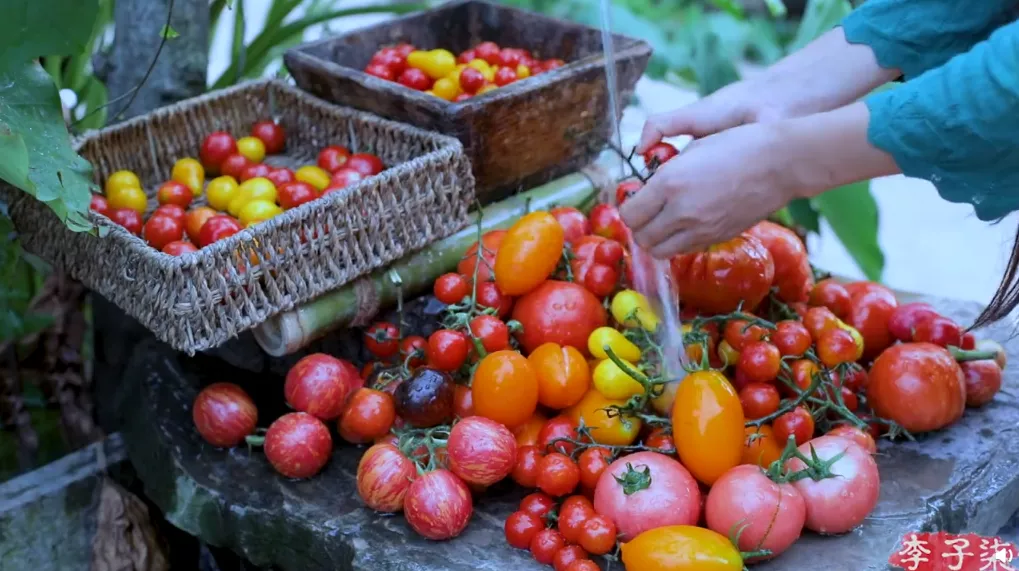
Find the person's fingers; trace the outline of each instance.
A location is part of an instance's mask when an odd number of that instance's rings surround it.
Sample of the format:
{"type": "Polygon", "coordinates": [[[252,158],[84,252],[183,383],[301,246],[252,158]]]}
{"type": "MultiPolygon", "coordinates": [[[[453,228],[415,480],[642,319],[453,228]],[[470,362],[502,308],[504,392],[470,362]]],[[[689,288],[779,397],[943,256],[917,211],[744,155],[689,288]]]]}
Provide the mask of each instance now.
{"type": "Polygon", "coordinates": [[[634,240],[644,249],[651,250],[675,233],[683,228],[678,222],[680,218],[678,210],[677,202],[674,198],[667,201],[664,206],[656,216],[639,230],[634,232],[634,240]]]}
{"type": "Polygon", "coordinates": [[[659,259],[670,259],[677,255],[689,252],[696,248],[691,246],[692,231],[685,229],[681,229],[657,244],[648,251],[652,257],[659,259]]]}
{"type": "Polygon", "coordinates": [[[624,202],[619,209],[622,220],[633,232],[637,232],[655,217],[664,207],[667,197],[667,190],[664,186],[662,172],[660,171],[656,175],[651,177],[642,189],[624,202]]]}
{"type": "Polygon", "coordinates": [[[645,123],[635,152],[642,154],[666,137],[688,135],[698,138],[711,135],[725,129],[737,126],[743,121],[736,109],[727,106],[721,107],[710,100],[705,99],[669,112],[650,115],[645,123]]]}

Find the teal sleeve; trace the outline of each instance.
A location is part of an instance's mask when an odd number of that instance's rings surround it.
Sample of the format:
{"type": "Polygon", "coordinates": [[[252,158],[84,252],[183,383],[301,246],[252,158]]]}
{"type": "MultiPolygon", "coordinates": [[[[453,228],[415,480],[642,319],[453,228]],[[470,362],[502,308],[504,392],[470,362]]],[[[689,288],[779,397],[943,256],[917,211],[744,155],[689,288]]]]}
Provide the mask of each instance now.
{"type": "Polygon", "coordinates": [[[994,220],[1019,209],[1019,62],[1019,21],[998,28],[987,40],[978,43],[968,52],[953,58],[947,63],[893,89],[872,94],[864,100],[870,112],[868,136],[872,144],[890,154],[905,175],[931,181],[945,200],[972,204],[980,220],[994,220]]]}
{"type": "Polygon", "coordinates": [[[941,66],[954,56],[967,51],[976,43],[988,37],[993,30],[1009,21],[1011,12],[1016,6],[1015,0],[867,0],[844,19],[842,25],[847,39],[850,43],[867,45],[872,48],[882,68],[901,70],[906,78],[916,77],[928,70],[941,66]]]}

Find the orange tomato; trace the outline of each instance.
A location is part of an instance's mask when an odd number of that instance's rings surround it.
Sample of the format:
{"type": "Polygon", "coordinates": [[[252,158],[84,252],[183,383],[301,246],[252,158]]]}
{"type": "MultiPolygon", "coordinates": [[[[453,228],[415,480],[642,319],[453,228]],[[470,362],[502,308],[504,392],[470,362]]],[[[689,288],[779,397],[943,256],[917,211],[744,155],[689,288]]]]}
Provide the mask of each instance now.
{"type": "Polygon", "coordinates": [[[552,342],[539,346],[529,355],[528,360],[537,377],[539,388],[539,404],[559,411],[578,403],[590,387],[591,381],[591,371],[582,353],[574,347],[568,346],[564,347],[552,342]]]}
{"type": "Polygon", "coordinates": [[[514,429],[514,434],[519,448],[526,446],[538,446],[538,438],[540,433],[548,419],[542,414],[537,412],[524,423],[514,429]]]}
{"type": "Polygon", "coordinates": [[[775,461],[779,459],[783,450],[782,446],[776,440],[771,426],[763,425],[759,427],[745,427],[745,437],[742,455],[740,464],[755,464],[766,469],[775,461]]]}
{"type": "Polygon", "coordinates": [[[613,405],[622,406],[626,404],[625,400],[609,400],[596,390],[588,391],[580,401],[565,412],[566,416],[579,425],[581,419],[590,430],[593,439],[597,444],[612,445],[629,445],[636,441],[642,426],[641,420],[634,418],[625,418],[618,416],[609,417],[605,409],[613,405]]]}
{"type": "Polygon", "coordinates": [[[538,401],[539,388],[536,376],[527,359],[515,351],[505,350],[491,353],[482,359],[475,371],[472,386],[475,413],[503,424],[512,429],[525,423],[534,414],[538,401]]]}
{"type": "Polygon", "coordinates": [[[700,482],[710,485],[725,472],[741,462],[744,444],[744,414],[736,390],[720,372],[709,370],[693,372],[680,382],[672,412],[673,433],[677,451],[681,461],[700,482]]]}
{"type": "Polygon", "coordinates": [[[512,296],[522,295],[532,290],[545,281],[556,268],[561,258],[565,239],[564,229],[550,212],[539,211],[528,214],[517,221],[508,231],[495,257],[494,271],[496,284],[504,294],[512,296]]]}
{"type": "Polygon", "coordinates": [[[622,544],[622,559],[626,571],[740,571],[745,567],[739,551],[727,537],[709,529],[685,525],[675,525],[656,528],[643,532],[631,541],[622,544]]]}
{"type": "Polygon", "coordinates": [[[201,228],[208,219],[219,214],[216,210],[207,206],[203,206],[190,209],[185,215],[185,226],[187,235],[193,244],[199,244],[199,239],[201,228]]]}

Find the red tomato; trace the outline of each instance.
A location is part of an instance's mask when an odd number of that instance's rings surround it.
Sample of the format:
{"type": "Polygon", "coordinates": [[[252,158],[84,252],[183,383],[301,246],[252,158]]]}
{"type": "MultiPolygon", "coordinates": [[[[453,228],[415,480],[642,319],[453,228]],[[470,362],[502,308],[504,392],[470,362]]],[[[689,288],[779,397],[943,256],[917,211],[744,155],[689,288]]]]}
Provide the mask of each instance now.
{"type": "Polygon", "coordinates": [[[286,477],[298,479],[309,478],[317,474],[327,464],[332,452],[332,440],[328,429],[318,418],[303,412],[294,412],[282,416],[270,425],[265,436],[264,450],[266,457],[275,470],[286,477]]]}
{"type": "Polygon", "coordinates": [[[697,482],[682,464],[664,455],[652,452],[639,452],[614,461],[602,475],[595,489],[594,504],[596,512],[610,519],[618,529],[621,542],[629,541],[645,530],[671,525],[695,525],[699,518],[701,506],[701,495],[697,482]]]}
{"type": "Polygon", "coordinates": [[[162,204],[153,211],[152,216],[153,217],[161,215],[166,216],[179,220],[183,226],[186,224],[186,213],[185,209],[178,205],[174,204],[162,204]]]}
{"type": "Polygon", "coordinates": [[[366,177],[376,175],[384,170],[384,166],[380,158],[372,154],[364,153],[355,153],[350,156],[344,166],[357,172],[366,177]]]}
{"type": "Polygon", "coordinates": [[[218,172],[224,160],[229,156],[238,152],[237,146],[234,139],[230,134],[223,131],[219,131],[208,134],[202,143],[199,154],[200,161],[208,173],[213,174],[218,172]]]}
{"type": "Polygon", "coordinates": [[[419,475],[410,486],[404,500],[404,512],[406,521],[413,530],[428,540],[446,540],[458,536],[466,527],[473,513],[473,503],[470,491],[465,483],[448,470],[442,469],[419,475]]]}
{"type": "Polygon", "coordinates": [[[966,394],[965,378],[962,369],[946,349],[929,343],[906,343],[889,347],[875,360],[870,371],[867,389],[867,403],[877,416],[894,421],[910,432],[917,433],[937,430],[952,424],[961,418],[965,408],[966,394]]]}
{"type": "Polygon", "coordinates": [[[566,571],[600,571],[601,569],[597,563],[589,559],[575,561],[566,568],[566,571]]]}
{"type": "Polygon", "coordinates": [[[478,241],[471,245],[466,251],[457,266],[457,272],[467,277],[469,281],[474,281],[475,270],[477,270],[477,279],[479,283],[490,281],[492,276],[491,269],[494,265],[496,254],[506,234],[505,230],[497,230],[484,233],[480,241],[482,251],[480,256],[483,261],[479,266],[478,241]]]}
{"type": "Polygon", "coordinates": [[[398,327],[394,324],[387,322],[377,322],[369,327],[365,332],[364,337],[365,347],[375,356],[382,359],[386,359],[394,356],[398,353],[400,336],[398,327]]]}
{"type": "Polygon", "coordinates": [[[110,210],[108,202],[105,197],[97,194],[92,194],[90,200],[90,209],[98,214],[109,217],[110,215],[110,210]]]}
{"type": "Polygon", "coordinates": [[[524,497],[521,501],[518,510],[532,514],[540,518],[546,518],[550,512],[556,507],[556,501],[549,496],[540,492],[536,492],[524,497]]]}
{"type": "Polygon", "coordinates": [[[565,240],[564,229],[549,212],[538,211],[526,215],[517,221],[507,232],[495,257],[495,283],[505,295],[518,296],[531,291],[544,282],[555,269],[562,257],[565,240]]]}
{"type": "Polygon", "coordinates": [[[913,330],[916,326],[918,322],[924,320],[938,316],[937,312],[933,308],[930,304],[923,302],[914,302],[896,306],[889,317],[888,326],[889,331],[894,338],[900,341],[913,341],[913,330]]]}
{"type": "Polygon", "coordinates": [[[193,403],[192,415],[195,426],[201,436],[212,445],[223,448],[233,447],[244,441],[245,437],[254,432],[257,423],[258,413],[254,403],[245,391],[235,384],[221,382],[210,385],[200,392],[193,403]]]}
{"type": "Polygon", "coordinates": [[[322,353],[316,353],[303,357],[287,373],[284,388],[284,394],[287,404],[296,410],[308,413],[324,420],[335,419],[342,414],[348,397],[363,384],[359,372],[352,364],[322,353]]]}
{"type": "Polygon", "coordinates": [[[517,451],[517,456],[515,465],[511,474],[513,480],[522,487],[527,488],[534,488],[537,484],[538,466],[542,457],[542,453],[537,446],[520,446],[517,451]]]}
{"type": "MultiPolygon", "coordinates": [[[[840,437],[821,436],[799,447],[799,452],[810,459],[815,452],[820,461],[828,461],[842,454],[829,468],[834,477],[817,480],[808,477],[797,481],[792,484],[804,499],[806,510],[805,528],[824,534],[835,534],[847,532],[858,526],[874,509],[877,504],[880,488],[880,481],[877,464],[871,455],[856,443],[840,437]]],[[[787,469],[795,471],[805,467],[801,460],[794,458],[786,462],[787,469]]]]}
{"type": "Polygon", "coordinates": [[[749,420],[756,420],[772,414],[778,410],[781,398],[778,390],[774,385],[757,382],[752,382],[744,387],[738,392],[745,417],[749,420]]]}
{"type": "Polygon", "coordinates": [[[494,76],[494,83],[498,86],[505,86],[517,80],[516,68],[500,67],[496,72],[494,76]]]}
{"type": "Polygon", "coordinates": [[[647,167],[652,170],[657,168],[669,160],[678,155],[678,150],[671,144],[664,142],[659,142],[654,145],[647,151],[643,155],[647,167]]]}
{"type": "Polygon", "coordinates": [[[827,436],[844,438],[854,442],[860,446],[869,453],[874,454],[877,452],[877,446],[875,440],[871,434],[851,425],[844,424],[836,427],[827,432],[827,436]]]}
{"type": "Polygon", "coordinates": [[[236,153],[229,156],[220,164],[220,173],[226,176],[230,176],[237,180],[241,180],[241,175],[248,166],[252,164],[247,158],[240,154],[236,153]]]}
{"type": "Polygon", "coordinates": [[[660,428],[654,430],[644,441],[645,445],[662,453],[675,455],[677,453],[674,441],[670,432],[666,432],[665,429],[660,428]]]}
{"type": "Polygon", "coordinates": [[[958,347],[962,345],[962,328],[951,319],[939,315],[931,317],[922,318],[917,321],[913,329],[913,341],[931,343],[945,347],[952,346],[958,347]]]}
{"type": "Polygon", "coordinates": [[[447,371],[454,371],[460,368],[467,359],[470,349],[470,342],[463,333],[455,330],[441,329],[432,334],[428,339],[427,360],[430,365],[440,370],[447,371]]]}
{"type": "Polygon", "coordinates": [[[318,194],[314,187],[307,183],[298,181],[293,181],[285,183],[278,187],[278,200],[281,207],[285,209],[292,209],[318,198],[318,194]]]}
{"type": "Polygon", "coordinates": [[[255,178],[267,178],[272,172],[272,167],[263,163],[250,163],[241,170],[238,180],[240,183],[255,178]]]}
{"type": "Polygon", "coordinates": [[[810,334],[806,327],[799,321],[787,320],[776,323],[776,329],[771,335],[771,341],[776,346],[783,357],[788,356],[802,356],[810,347],[812,343],[812,339],[810,334]]]}
{"type": "Polygon", "coordinates": [[[617,186],[615,192],[616,204],[617,206],[621,205],[630,197],[643,187],[643,183],[638,180],[631,179],[620,182],[617,186]]]}
{"type": "Polygon", "coordinates": [[[513,318],[522,324],[523,330],[517,337],[525,351],[529,353],[544,343],[551,342],[564,346],[571,346],[579,350],[584,354],[588,355],[587,340],[591,332],[607,323],[607,315],[605,309],[596,296],[580,285],[573,283],[548,280],[529,293],[518,299],[513,310],[513,318]]]}
{"type": "Polygon", "coordinates": [[[509,348],[509,330],[506,324],[502,320],[495,316],[482,314],[472,319],[469,324],[469,329],[471,333],[476,339],[480,340],[486,352],[493,352],[509,348]]]}
{"type": "Polygon", "coordinates": [[[475,415],[473,400],[473,393],[470,387],[462,385],[457,385],[455,389],[454,404],[454,416],[459,419],[470,417],[475,415]]]}
{"type": "Polygon", "coordinates": [[[768,335],[768,331],[757,325],[749,325],[745,320],[730,320],[726,324],[723,334],[724,339],[735,351],[740,352],[746,347],[751,344],[764,341],[768,335]]]}
{"type": "Polygon", "coordinates": [[[538,382],[528,362],[521,354],[514,351],[505,350],[491,353],[482,359],[475,370],[472,386],[475,408],[477,415],[486,417],[513,428],[524,423],[533,415],[538,403],[538,382]]]}
{"type": "Polygon", "coordinates": [[[371,63],[366,66],[364,70],[367,74],[389,81],[394,81],[396,77],[393,69],[381,63],[371,63]]]}
{"type": "Polygon", "coordinates": [[[777,442],[784,447],[790,437],[794,438],[797,445],[801,445],[811,439],[813,435],[815,426],[813,418],[808,410],[801,405],[789,412],[785,413],[777,418],[773,424],[774,434],[777,442]]]}
{"type": "Polygon", "coordinates": [[[157,199],[160,205],[173,204],[185,208],[189,206],[194,196],[193,192],[185,185],[177,181],[167,181],[161,185],[157,192],[157,199]]]}
{"type": "Polygon", "coordinates": [[[841,319],[847,317],[851,309],[851,301],[849,293],[845,286],[830,277],[817,283],[811,290],[808,301],[809,305],[814,306],[827,307],[835,315],[841,319]]]}
{"type": "Polygon", "coordinates": [[[559,531],[552,529],[546,529],[538,532],[532,539],[530,546],[530,550],[535,560],[542,565],[552,565],[554,560],[555,554],[566,546],[566,542],[559,531]]]}
{"type": "Polygon", "coordinates": [[[483,417],[473,416],[464,419],[454,425],[450,433],[447,446],[448,466],[451,471],[467,483],[488,486],[500,481],[511,473],[516,463],[516,441],[512,433],[503,425],[483,417]]]}
{"type": "Polygon", "coordinates": [[[842,328],[834,328],[823,332],[817,342],[817,355],[821,362],[829,368],[833,368],[841,364],[854,362],[859,356],[859,348],[852,334],[842,328]]]}
{"type": "Polygon", "coordinates": [[[894,340],[888,328],[890,316],[897,304],[894,296],[890,294],[886,288],[879,286],[868,291],[859,290],[863,292],[854,296],[851,291],[852,301],[852,308],[845,322],[858,330],[864,340],[864,349],[863,358],[866,360],[874,358],[891,345],[894,340]]]}
{"type": "Polygon", "coordinates": [[[348,167],[338,169],[331,177],[329,185],[323,192],[323,196],[343,189],[363,180],[365,176],[358,172],[348,167]]]}
{"type": "Polygon", "coordinates": [[[583,451],[579,456],[577,460],[580,471],[580,483],[583,488],[589,490],[594,490],[601,476],[608,467],[612,461],[612,457],[611,452],[607,449],[599,447],[592,447],[583,451]]]}
{"type": "Polygon", "coordinates": [[[547,455],[539,462],[537,480],[537,485],[540,490],[551,496],[556,497],[567,495],[573,492],[579,484],[580,475],[579,466],[569,457],[556,451],[547,455]]]}
{"type": "Polygon", "coordinates": [[[672,259],[672,271],[683,297],[683,302],[706,313],[728,313],[734,311],[742,302],[744,311],[753,311],[767,295],[774,280],[775,267],[769,252],[757,238],[745,233],[739,237],[710,247],[705,251],[677,256],[672,259]]]}
{"type": "Polygon", "coordinates": [[[966,405],[970,407],[980,407],[989,403],[1001,388],[1002,382],[1002,370],[994,360],[979,360],[959,363],[964,375],[966,388],[966,405]]]}
{"type": "Polygon", "coordinates": [[[565,454],[571,454],[576,447],[575,444],[568,442],[553,442],[561,438],[569,438],[575,440],[579,439],[576,431],[577,427],[576,423],[571,419],[564,415],[560,415],[545,422],[538,436],[537,441],[538,445],[546,452],[551,452],[555,451],[565,454]]]}
{"type": "Polygon", "coordinates": [[[217,241],[222,240],[234,235],[242,230],[240,223],[234,218],[228,215],[216,215],[207,219],[201,227],[198,240],[200,247],[205,247],[210,245],[217,241]]]}
{"type": "Polygon", "coordinates": [[[591,209],[589,216],[593,234],[617,241],[623,244],[627,244],[629,240],[629,233],[616,207],[608,204],[598,204],[591,209]]]}
{"type": "Polygon", "coordinates": [[[546,417],[540,413],[536,413],[523,424],[513,429],[519,447],[526,446],[537,446],[539,442],[539,435],[544,426],[547,421],[546,417]]]}
{"type": "Polygon", "coordinates": [[[756,382],[760,383],[772,381],[777,378],[781,365],[781,354],[778,348],[770,343],[763,341],[758,341],[747,344],[740,352],[740,358],[737,366],[751,382],[756,382]]]}
{"type": "Polygon", "coordinates": [[[530,513],[518,511],[510,515],[507,519],[504,526],[504,530],[507,541],[512,547],[519,549],[528,549],[530,545],[531,541],[538,532],[545,528],[544,522],[538,517],[530,513]]]}
{"type": "Polygon", "coordinates": [[[778,484],[769,479],[761,467],[742,464],[729,471],[713,484],[705,505],[707,528],[727,536],[737,530],[739,549],[746,552],[765,550],[772,552],[766,557],[750,561],[773,558],[784,552],[799,538],[806,519],[806,507],[803,497],[791,483],[778,484]]]}
{"type": "Polygon", "coordinates": [[[556,219],[562,227],[564,231],[565,243],[572,244],[581,238],[591,233],[591,224],[587,217],[578,209],[571,207],[558,207],[550,210],[550,212],[556,219]]]}
{"type": "Polygon", "coordinates": [[[350,151],[346,147],[335,145],[323,148],[319,153],[317,159],[317,165],[328,172],[333,173],[345,166],[351,155],[350,151]]]}
{"type": "Polygon", "coordinates": [[[469,63],[475,59],[478,59],[475,50],[469,49],[460,53],[460,54],[457,58],[457,62],[463,64],[469,63]]]}
{"type": "Polygon", "coordinates": [[[162,248],[162,252],[174,256],[179,256],[188,253],[197,251],[197,248],[189,242],[181,241],[175,241],[166,245],[162,248]]]}
{"type": "Polygon", "coordinates": [[[168,244],[175,241],[179,241],[183,238],[184,232],[184,226],[183,222],[170,216],[161,215],[152,217],[144,224],[144,236],[149,245],[159,250],[168,244]]]}
{"type": "Polygon", "coordinates": [[[185,226],[187,234],[192,243],[201,246],[200,237],[201,229],[209,219],[219,214],[213,209],[206,206],[201,206],[187,211],[185,215],[185,226]]]}
{"type": "Polygon", "coordinates": [[[296,181],[296,176],[294,172],[287,168],[274,168],[265,178],[271,181],[276,187],[282,191],[281,187],[289,183],[296,181]]]}
{"type": "Polygon", "coordinates": [[[339,434],[344,440],[356,444],[362,444],[370,442],[387,434],[394,424],[396,417],[395,405],[392,396],[379,390],[362,387],[356,389],[350,397],[348,402],[341,415],[338,425],[339,434]]]}
{"type": "Polygon", "coordinates": [[[485,83],[485,78],[481,71],[472,67],[466,67],[461,72],[459,76],[459,83],[464,92],[471,94],[476,93],[485,83]]]}
{"type": "Polygon", "coordinates": [[[282,151],[285,145],[285,131],[279,124],[273,121],[266,120],[255,123],[252,128],[251,135],[262,140],[267,154],[276,154],[282,151]]]}
{"type": "Polygon", "coordinates": [[[766,220],[760,222],[748,230],[749,234],[757,238],[769,252],[774,262],[774,286],[778,288],[777,296],[785,302],[807,302],[814,283],[813,272],[808,259],[805,245],[798,235],[790,229],[766,220]]]}
{"type": "Polygon", "coordinates": [[[406,360],[409,367],[417,367],[425,364],[427,355],[427,340],[420,336],[409,336],[401,340],[399,347],[399,353],[401,361],[406,360]]]}
{"type": "Polygon", "coordinates": [[[392,513],[402,511],[405,496],[417,473],[414,463],[401,453],[396,446],[389,444],[376,444],[368,449],[360,459],[357,469],[356,482],[358,494],[369,508],[377,512],[392,513]]]}
{"type": "Polygon", "coordinates": [[[500,56],[501,50],[499,46],[493,42],[489,41],[485,41],[478,44],[473,50],[475,53],[476,57],[484,60],[491,65],[500,65],[500,56]]]}
{"type": "Polygon", "coordinates": [[[484,282],[478,284],[476,290],[476,302],[479,307],[483,309],[488,308],[496,309],[499,318],[504,318],[509,315],[514,303],[513,298],[503,293],[494,282],[484,282]]]}
{"type": "Polygon", "coordinates": [[[587,498],[581,495],[574,495],[564,500],[558,511],[557,528],[569,544],[575,544],[579,543],[582,527],[586,520],[596,515],[592,504],[587,498]]]}
{"type": "Polygon", "coordinates": [[[617,242],[598,236],[584,236],[574,243],[572,249],[573,257],[570,262],[575,283],[581,284],[595,295],[603,298],[609,295],[617,288],[619,279],[619,270],[625,254],[622,245],[617,242]]]}
{"type": "Polygon", "coordinates": [[[587,553],[583,548],[578,545],[568,545],[557,552],[553,560],[553,565],[554,571],[565,571],[575,562],[587,560],[587,553]]]}
{"type": "Polygon", "coordinates": [[[581,529],[579,543],[586,551],[593,555],[606,555],[615,548],[618,532],[617,527],[610,517],[598,514],[588,518],[584,523],[581,529]]]}
{"type": "Polygon", "coordinates": [[[140,236],[142,232],[143,222],[142,217],[136,210],[125,208],[111,210],[109,217],[113,222],[123,227],[128,231],[133,234],[140,236]]]}
{"type": "Polygon", "coordinates": [[[435,282],[433,288],[433,294],[440,302],[450,305],[459,303],[471,294],[471,287],[467,278],[461,274],[455,273],[448,273],[439,277],[435,282]]]}

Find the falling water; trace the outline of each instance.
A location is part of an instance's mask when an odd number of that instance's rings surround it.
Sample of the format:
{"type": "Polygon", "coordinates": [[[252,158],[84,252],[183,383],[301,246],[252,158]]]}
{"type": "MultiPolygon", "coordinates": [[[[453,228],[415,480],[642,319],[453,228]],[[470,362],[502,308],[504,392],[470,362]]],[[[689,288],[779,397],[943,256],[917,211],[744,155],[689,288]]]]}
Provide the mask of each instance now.
{"type": "MultiPolygon", "coordinates": [[[[679,316],[679,299],[678,290],[672,279],[668,260],[655,259],[645,252],[631,239],[629,246],[633,265],[634,288],[648,298],[663,321],[663,331],[660,338],[666,359],[664,365],[667,378],[680,379],[685,375],[686,354],[683,345],[683,338],[679,316]]],[[[620,110],[613,41],[611,30],[611,0],[600,0],[600,19],[610,119],[612,141],[617,149],[622,149],[619,114],[620,110]]]]}

